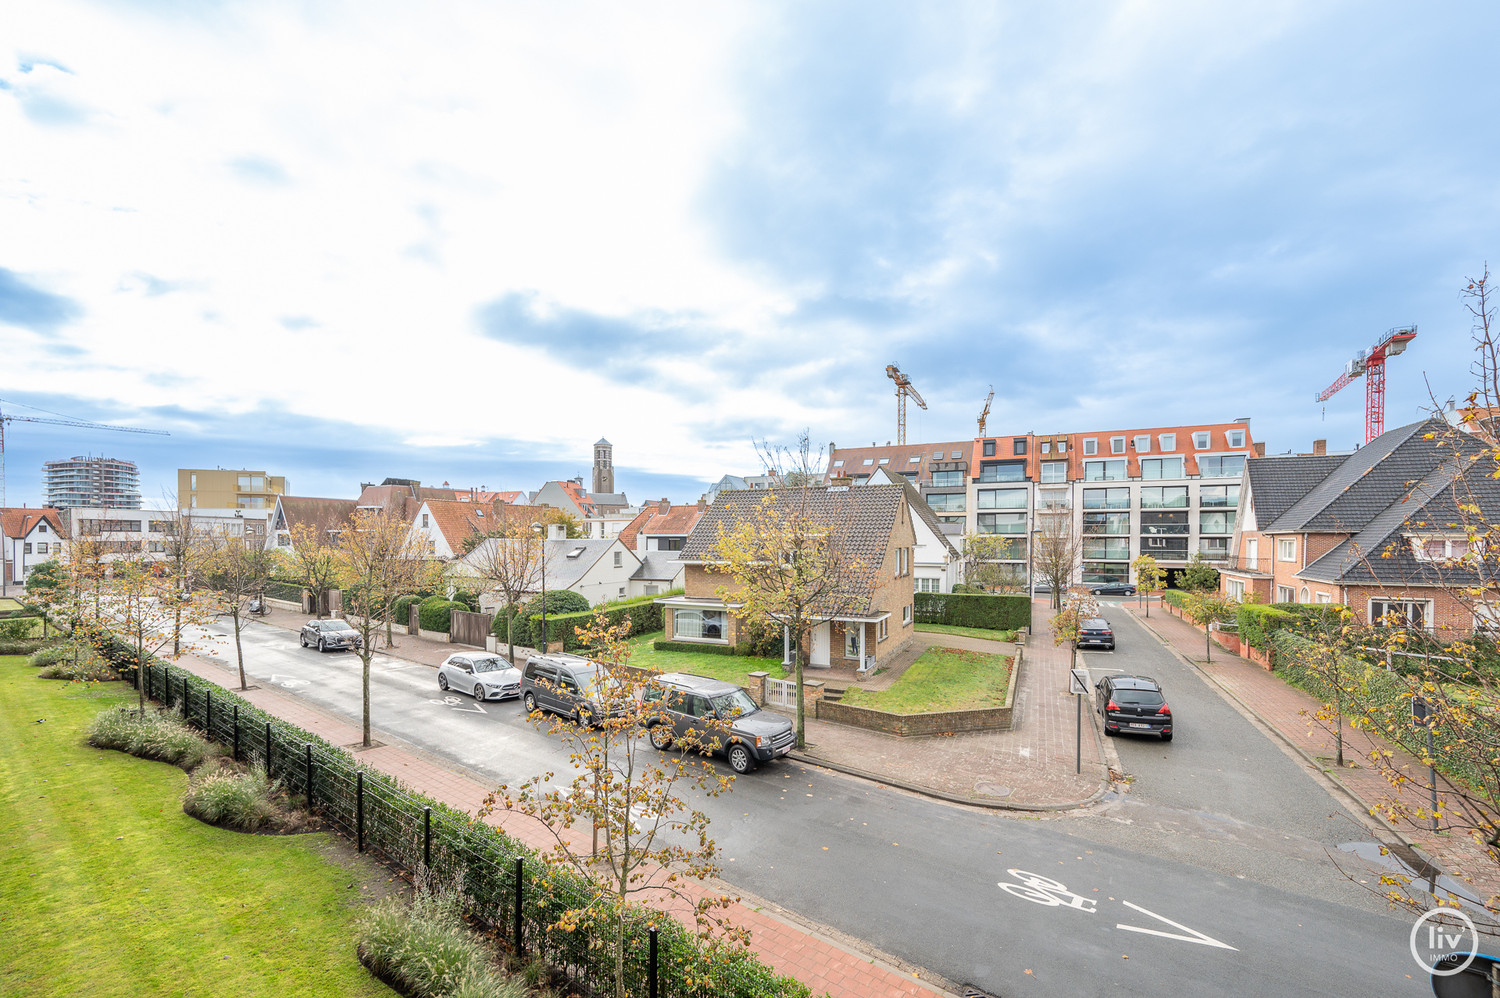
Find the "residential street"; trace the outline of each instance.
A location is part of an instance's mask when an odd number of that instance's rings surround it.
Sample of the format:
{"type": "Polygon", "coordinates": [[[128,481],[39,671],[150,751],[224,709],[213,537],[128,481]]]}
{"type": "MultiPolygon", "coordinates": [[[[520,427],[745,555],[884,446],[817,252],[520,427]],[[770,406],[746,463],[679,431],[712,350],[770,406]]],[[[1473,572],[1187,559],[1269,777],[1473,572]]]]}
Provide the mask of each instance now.
{"type": "MultiPolygon", "coordinates": [[[[732,794],[703,803],[726,858],[724,878],[736,887],[956,983],[998,995],[1157,994],[1169,988],[1195,994],[1417,995],[1429,992],[1406,949],[1410,922],[1385,912],[1363,890],[1342,880],[1316,848],[1362,835],[1360,827],[1276,747],[1195,678],[1176,669],[1150,637],[1114,614],[1121,651],[1089,657],[1091,667],[1149,671],[1166,684],[1182,730],[1172,745],[1118,739],[1122,761],[1138,778],[1124,800],[1093,811],[1029,817],[952,805],[802,765],[782,761],[736,781],[732,794]]],[[[382,740],[399,741],[492,783],[513,782],[566,765],[560,748],[526,721],[518,701],[478,706],[468,697],[440,695],[431,668],[377,655],[372,684],[373,720],[382,740]]],[[[248,670],[258,684],[273,684],[342,719],[359,721],[359,662],[353,655],[300,649],[293,632],[256,622],[244,632],[248,670]]]]}

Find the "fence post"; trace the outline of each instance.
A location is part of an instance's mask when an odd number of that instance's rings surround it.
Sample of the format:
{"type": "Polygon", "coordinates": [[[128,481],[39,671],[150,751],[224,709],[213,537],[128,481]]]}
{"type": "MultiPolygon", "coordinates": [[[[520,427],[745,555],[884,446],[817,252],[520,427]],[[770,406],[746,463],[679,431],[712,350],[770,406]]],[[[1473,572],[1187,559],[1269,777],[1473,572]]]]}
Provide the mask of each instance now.
{"type": "Polygon", "coordinates": [[[430,822],[431,814],[431,807],[424,807],[424,844],[423,849],[424,861],[424,868],[430,871],[431,863],[430,855],[431,839],[431,826],[430,822]]]}
{"type": "Polygon", "coordinates": [[[188,676],[184,674],[182,685],[182,702],[184,717],[184,721],[190,721],[190,707],[189,684],[188,676]]]}
{"type": "Polygon", "coordinates": [[[523,879],[523,857],[517,857],[515,861],[514,924],[514,948],[518,957],[524,957],[524,947],[522,909],[524,896],[523,879]]]}
{"type": "Polygon", "coordinates": [[[264,729],[265,741],[266,773],[269,779],[272,772],[272,730],[270,721],[265,721],[265,731],[264,729]]]}
{"type": "Polygon", "coordinates": [[[162,702],[165,707],[169,709],[172,707],[171,701],[170,666],[164,666],[164,694],[162,702]]]}
{"type": "Polygon", "coordinates": [[[146,699],[149,700],[153,699],[152,691],[150,667],[148,665],[146,669],[145,681],[146,689],[146,699]]]}
{"type": "Polygon", "coordinates": [[[238,718],[238,706],[233,704],[232,713],[233,735],[233,759],[239,762],[240,752],[239,742],[240,740],[240,730],[238,718]]]}
{"type": "Polygon", "coordinates": [[[205,690],[205,712],[204,716],[205,724],[205,734],[211,740],[213,739],[212,724],[211,699],[211,690],[205,690]]]}
{"type": "Polygon", "coordinates": [[[357,816],[357,851],[362,853],[364,849],[364,782],[363,769],[357,771],[357,816]]]}
{"type": "Polygon", "coordinates": [[[648,998],[657,998],[658,994],[658,929],[653,925],[649,930],[648,998]]]}
{"type": "Polygon", "coordinates": [[[306,790],[307,804],[310,813],[313,809],[313,775],[311,743],[305,743],[306,790]]]}

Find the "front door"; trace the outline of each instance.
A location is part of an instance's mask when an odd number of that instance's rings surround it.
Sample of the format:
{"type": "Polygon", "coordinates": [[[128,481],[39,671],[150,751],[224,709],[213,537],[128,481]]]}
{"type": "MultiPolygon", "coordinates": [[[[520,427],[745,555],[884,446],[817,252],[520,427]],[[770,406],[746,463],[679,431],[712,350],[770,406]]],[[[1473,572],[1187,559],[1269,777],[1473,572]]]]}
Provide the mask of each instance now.
{"type": "Polygon", "coordinates": [[[812,629],[811,640],[810,665],[817,667],[829,667],[831,663],[830,647],[831,643],[831,623],[823,623],[812,629]]]}

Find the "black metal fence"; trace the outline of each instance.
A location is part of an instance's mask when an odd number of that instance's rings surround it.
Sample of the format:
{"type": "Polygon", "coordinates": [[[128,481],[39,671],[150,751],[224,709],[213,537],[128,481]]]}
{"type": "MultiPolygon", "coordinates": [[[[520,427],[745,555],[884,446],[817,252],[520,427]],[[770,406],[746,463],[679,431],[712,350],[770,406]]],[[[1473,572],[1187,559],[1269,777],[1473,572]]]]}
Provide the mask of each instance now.
{"type": "MultiPolygon", "coordinates": [[[[410,789],[388,774],[363,767],[350,753],[269,714],[222,687],[168,663],[152,661],[141,675],[149,698],[182,712],[185,719],[244,762],[261,762],[286,791],[305,797],[311,810],[358,845],[413,875],[423,870],[440,882],[458,885],[474,916],[487,924],[521,956],[537,955],[591,992],[613,989],[615,941],[622,930],[626,939],[624,977],[629,994],[665,998],[762,998],[809,995],[808,989],[794,979],[777,975],[745,951],[700,943],[682,923],[644,906],[627,902],[621,920],[619,903],[587,878],[543,862],[533,849],[460,811],[410,789]],[[558,924],[563,911],[589,911],[572,930],[558,924]]],[[[128,681],[136,676],[132,654],[118,643],[111,650],[128,681]]]]}

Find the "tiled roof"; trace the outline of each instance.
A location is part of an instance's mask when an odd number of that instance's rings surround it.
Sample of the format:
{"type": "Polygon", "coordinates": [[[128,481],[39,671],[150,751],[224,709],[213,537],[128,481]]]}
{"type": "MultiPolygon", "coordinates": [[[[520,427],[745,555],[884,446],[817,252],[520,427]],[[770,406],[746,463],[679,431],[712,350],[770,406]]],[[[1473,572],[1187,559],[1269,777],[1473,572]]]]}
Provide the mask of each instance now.
{"type": "MultiPolygon", "coordinates": [[[[814,487],[806,490],[805,497],[809,517],[838,533],[844,554],[861,568],[859,576],[848,581],[862,607],[868,610],[875,576],[884,559],[902,504],[907,500],[904,486],[875,485],[849,488],[814,487]]],[[[804,500],[802,489],[722,491],[700,519],[685,543],[679,558],[689,562],[713,562],[710,552],[722,531],[729,532],[757,516],[765,504],[790,508],[804,500]]]]}
{"type": "Polygon", "coordinates": [[[1390,430],[1340,462],[1325,478],[1275,520],[1260,529],[1266,533],[1312,531],[1356,533],[1388,507],[1414,482],[1420,480],[1438,464],[1449,452],[1422,438],[1431,429],[1441,434],[1447,427],[1441,420],[1429,420],[1390,430]]]}
{"type": "Polygon", "coordinates": [[[1325,479],[1347,458],[1341,456],[1275,455],[1247,460],[1246,469],[1257,523],[1271,524],[1325,479]]]}
{"type": "Polygon", "coordinates": [[[684,571],[685,567],[675,552],[659,552],[653,551],[641,554],[641,565],[630,577],[635,580],[669,581],[684,571]]]}
{"type": "Polygon", "coordinates": [[[897,474],[919,472],[931,462],[957,460],[968,461],[974,448],[974,440],[966,441],[842,448],[830,452],[825,477],[870,475],[879,467],[885,467],[897,474]],[[882,459],[887,460],[885,465],[879,464],[882,459]],[[959,457],[952,457],[956,451],[959,457]],[[864,463],[868,458],[870,465],[864,463]]]}
{"type": "Polygon", "coordinates": [[[28,535],[40,521],[45,520],[58,535],[63,535],[63,528],[57,511],[49,508],[0,508],[0,521],[3,525],[4,536],[20,539],[28,535]]]}
{"type": "Polygon", "coordinates": [[[695,504],[669,505],[667,513],[660,512],[660,503],[648,503],[618,535],[622,543],[630,550],[636,550],[637,537],[662,535],[686,537],[697,523],[705,508],[695,504]]]}
{"type": "Polygon", "coordinates": [[[305,524],[310,524],[324,531],[345,529],[358,503],[354,500],[310,497],[280,496],[277,502],[286,519],[285,529],[289,531],[305,524]]]}
{"type": "Polygon", "coordinates": [[[434,524],[443,536],[451,550],[461,551],[464,539],[473,534],[483,534],[498,528],[501,524],[494,513],[494,508],[470,502],[435,500],[429,500],[423,505],[431,513],[434,524]]]}

